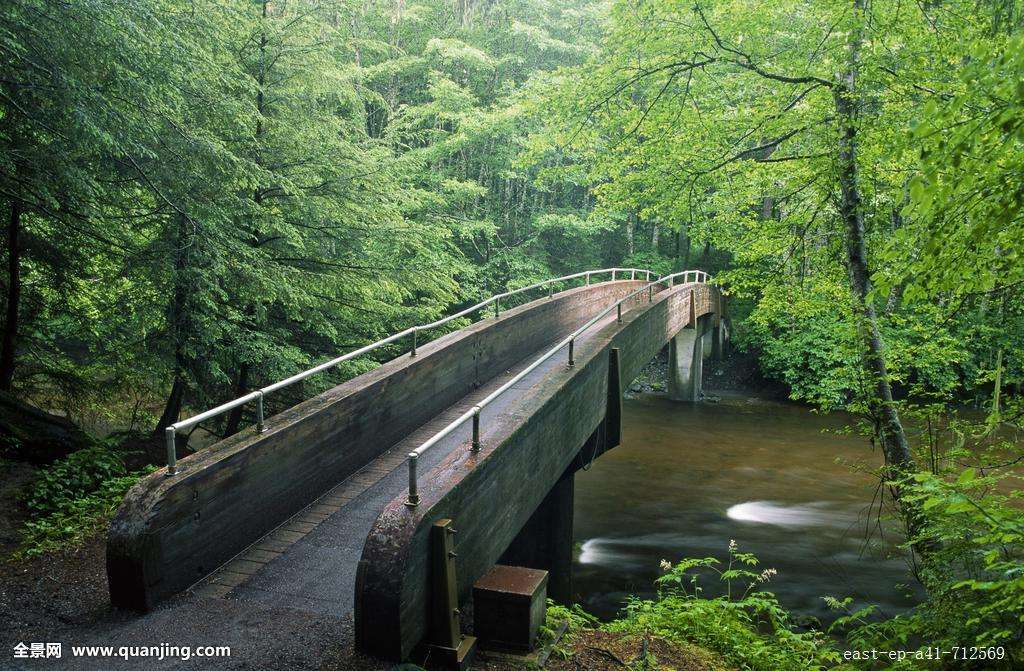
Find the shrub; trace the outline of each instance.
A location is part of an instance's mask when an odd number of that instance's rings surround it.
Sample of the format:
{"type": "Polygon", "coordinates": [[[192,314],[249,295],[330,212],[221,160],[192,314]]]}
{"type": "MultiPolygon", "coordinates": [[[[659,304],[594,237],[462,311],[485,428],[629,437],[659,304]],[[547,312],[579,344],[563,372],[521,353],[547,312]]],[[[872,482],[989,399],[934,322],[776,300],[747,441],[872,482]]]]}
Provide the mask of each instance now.
{"type": "MultiPolygon", "coordinates": [[[[865,610],[843,616],[833,626],[836,631],[844,629],[849,646],[861,649],[901,649],[919,653],[920,659],[909,659],[903,664],[893,664],[891,669],[943,668],[943,661],[928,657],[928,650],[977,649],[977,653],[997,657],[960,663],[966,668],[1014,669],[1024,664],[1024,530],[1020,509],[1021,490],[1016,486],[998,485],[1002,479],[1020,479],[1013,474],[983,475],[973,468],[966,468],[955,477],[918,473],[904,485],[904,499],[922,508],[926,522],[920,534],[933,540],[934,547],[924,558],[919,574],[929,597],[910,612],[881,622],[866,622],[865,610]]],[[[832,601],[832,606],[843,610],[847,603],[832,601]]]]}
{"type": "Polygon", "coordinates": [[[43,469],[37,479],[32,485],[26,498],[26,505],[33,514],[46,514],[59,511],[81,497],[97,491],[107,481],[127,475],[127,471],[120,457],[103,446],[96,446],[77,451],[43,469]]]}
{"type": "Polygon", "coordinates": [[[141,477],[154,469],[129,472],[120,457],[105,446],[97,446],[78,451],[42,470],[28,491],[25,500],[32,517],[23,528],[21,545],[15,555],[19,557],[35,556],[58,549],[79,544],[90,533],[106,523],[122,500],[127,490],[141,477]]]}
{"type": "Polygon", "coordinates": [[[719,654],[728,662],[740,668],[758,671],[803,671],[830,667],[839,661],[839,654],[821,631],[796,632],[788,614],[773,594],[761,589],[776,572],[772,569],[757,571],[758,560],[752,554],[740,552],[735,542],[730,542],[728,563],[721,569],[716,558],[684,559],[673,565],[666,561],[661,564],[666,573],[658,579],[658,597],[653,600],[632,599],[627,605],[624,618],[605,626],[612,631],[655,635],[671,641],[692,643],[719,654]],[[725,595],[713,598],[706,598],[700,585],[700,574],[714,573],[725,585],[725,595]]]}

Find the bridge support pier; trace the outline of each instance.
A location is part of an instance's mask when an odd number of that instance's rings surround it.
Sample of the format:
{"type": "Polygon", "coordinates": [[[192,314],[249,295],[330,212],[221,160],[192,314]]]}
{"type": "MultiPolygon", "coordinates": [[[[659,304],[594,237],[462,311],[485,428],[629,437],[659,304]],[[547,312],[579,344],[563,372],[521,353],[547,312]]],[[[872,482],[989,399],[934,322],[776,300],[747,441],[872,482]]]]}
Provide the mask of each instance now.
{"type": "Polygon", "coordinates": [[[574,473],[570,469],[552,488],[500,559],[499,564],[546,570],[549,574],[547,590],[548,597],[559,603],[570,605],[573,599],[572,578],[572,544],[574,501],[574,473]]]}
{"type": "Polygon", "coordinates": [[[711,331],[712,335],[712,358],[716,361],[721,361],[724,355],[725,341],[724,326],[719,319],[716,319],[711,331]]]}
{"type": "Polygon", "coordinates": [[[696,402],[700,400],[702,385],[702,373],[704,353],[704,345],[705,317],[697,318],[693,327],[680,330],[669,342],[668,391],[669,398],[676,401],[696,402]]]}
{"type": "Polygon", "coordinates": [[[573,598],[572,570],[573,556],[574,477],[576,470],[585,468],[600,454],[618,445],[621,441],[622,389],[620,348],[609,349],[608,376],[605,416],[578,452],[563,474],[548,493],[499,560],[499,564],[546,570],[548,574],[547,596],[559,603],[571,605],[573,598]]]}
{"type": "Polygon", "coordinates": [[[714,310],[712,320],[712,355],[715,361],[720,361],[724,358],[729,338],[729,332],[727,323],[725,317],[725,301],[719,292],[716,296],[717,309],[714,310]]]}

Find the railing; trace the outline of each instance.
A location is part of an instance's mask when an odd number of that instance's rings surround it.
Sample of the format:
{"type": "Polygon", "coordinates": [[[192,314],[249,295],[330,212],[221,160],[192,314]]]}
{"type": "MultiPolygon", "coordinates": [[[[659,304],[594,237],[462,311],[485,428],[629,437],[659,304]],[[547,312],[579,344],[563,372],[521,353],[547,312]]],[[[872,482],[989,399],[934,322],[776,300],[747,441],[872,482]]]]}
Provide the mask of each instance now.
{"type": "Polygon", "coordinates": [[[649,302],[653,300],[653,289],[655,285],[668,282],[670,287],[674,285],[676,278],[683,277],[683,283],[707,283],[711,276],[704,271],[690,270],[667,275],[645,285],[625,296],[588,321],[532,363],[526,368],[486,397],[479,403],[453,421],[407,455],[409,484],[406,506],[413,507],[419,505],[417,466],[418,459],[422,454],[468,421],[472,421],[471,449],[476,452],[481,448],[480,433],[480,416],[483,409],[509,389],[520,382],[542,364],[564,348],[568,347],[568,367],[574,366],[574,341],[584,332],[615,310],[618,322],[622,322],[622,304],[646,291],[649,302]]]}
{"type": "Polygon", "coordinates": [[[270,393],[288,386],[347,361],[408,336],[412,337],[409,355],[416,356],[419,332],[435,328],[494,304],[494,317],[499,318],[501,300],[545,286],[549,287],[548,297],[553,296],[554,284],[584,277],[588,286],[591,282],[591,277],[610,273],[611,281],[615,281],[617,274],[629,274],[634,281],[638,275],[644,275],[646,280],[650,281],[651,271],[647,269],[623,268],[610,268],[581,272],[540,282],[524,287],[495,295],[470,307],[431,323],[415,326],[350,352],[285,379],[168,426],[165,430],[165,438],[167,453],[167,477],[177,474],[176,439],[177,433],[238,407],[255,401],[257,418],[256,429],[258,433],[264,432],[264,397],[270,393]]]}

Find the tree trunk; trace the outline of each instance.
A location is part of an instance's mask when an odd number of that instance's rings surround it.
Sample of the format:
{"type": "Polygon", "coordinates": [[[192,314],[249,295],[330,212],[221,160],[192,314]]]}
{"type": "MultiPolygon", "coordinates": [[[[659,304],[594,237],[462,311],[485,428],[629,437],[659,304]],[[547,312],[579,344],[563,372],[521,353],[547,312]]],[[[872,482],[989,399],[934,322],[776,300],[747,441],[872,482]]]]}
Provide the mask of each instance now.
{"type": "MultiPolygon", "coordinates": [[[[400,35],[401,23],[403,19],[405,0],[395,0],[392,15],[390,21],[390,31],[389,41],[391,48],[391,57],[396,57],[399,53],[401,45],[400,35]]],[[[389,110],[392,115],[397,111],[399,102],[399,78],[397,74],[393,74],[388,85],[386,97],[389,106],[389,110]]]]}
{"type": "MultiPolygon", "coordinates": [[[[887,465],[903,470],[912,469],[913,461],[905,434],[893,400],[889,378],[884,359],[884,345],[878,326],[876,311],[870,299],[871,284],[867,261],[863,208],[858,179],[857,154],[857,119],[860,112],[856,86],[863,29],[858,25],[853,34],[846,71],[833,91],[840,132],[839,140],[838,175],[841,194],[840,215],[844,225],[848,275],[859,332],[865,349],[864,358],[865,371],[871,379],[878,429],[887,465]]],[[[857,21],[863,20],[864,12],[863,0],[854,0],[854,12],[857,21]]]]}
{"type": "Polygon", "coordinates": [[[902,499],[899,482],[915,469],[915,463],[893,397],[888,373],[884,358],[884,343],[878,325],[877,313],[871,299],[872,288],[867,260],[867,251],[862,199],[859,186],[857,160],[857,130],[860,102],[856,87],[860,53],[863,39],[864,0],[854,0],[854,16],[858,23],[852,34],[846,71],[833,89],[834,100],[839,124],[838,178],[841,194],[840,215],[845,231],[846,262],[856,324],[863,349],[862,358],[865,373],[870,382],[867,402],[875,427],[876,436],[881,446],[885,462],[884,478],[891,483],[890,491],[897,509],[903,520],[914,550],[921,555],[928,554],[934,545],[932,540],[919,537],[924,521],[921,508],[902,499]]]}
{"type": "Polygon", "coordinates": [[[19,236],[21,227],[22,203],[19,199],[11,199],[7,236],[8,260],[8,271],[6,316],[0,351],[0,391],[11,391],[16,360],[15,353],[19,324],[18,320],[20,303],[21,285],[20,265],[21,251],[19,236]]]}
{"type": "MultiPolygon", "coordinates": [[[[237,380],[234,398],[242,397],[248,391],[249,379],[249,372],[250,368],[248,363],[241,363],[237,380]]],[[[231,410],[228,417],[225,428],[224,436],[228,437],[238,432],[242,417],[243,409],[242,405],[231,410]]]]}
{"type": "Polygon", "coordinates": [[[171,391],[165,404],[165,407],[158,422],[154,432],[157,436],[162,435],[166,428],[178,421],[184,398],[185,382],[180,369],[176,367],[176,371],[173,380],[171,391]]]}
{"type": "Polygon", "coordinates": [[[655,223],[652,227],[652,251],[657,254],[659,250],[660,227],[655,223]]]}
{"type": "Polygon", "coordinates": [[[178,215],[175,239],[174,286],[173,296],[168,313],[168,327],[173,342],[174,354],[174,371],[172,387],[163,411],[155,429],[156,435],[161,435],[165,428],[178,420],[183,402],[186,386],[185,374],[188,368],[188,362],[185,352],[186,341],[189,335],[191,321],[188,314],[189,287],[186,275],[187,263],[186,253],[188,241],[188,223],[183,215],[178,215]]]}
{"type": "Polygon", "coordinates": [[[48,464],[73,452],[93,444],[87,435],[76,425],[66,418],[50,414],[26,403],[5,392],[0,392],[0,458],[22,461],[38,465],[48,464]]]}
{"type": "Polygon", "coordinates": [[[887,298],[884,313],[886,316],[894,313],[899,309],[904,291],[904,285],[900,282],[892,287],[887,298]]]}
{"type": "Polygon", "coordinates": [[[631,212],[627,215],[626,226],[627,256],[632,256],[635,250],[634,239],[634,234],[636,223],[636,217],[635,213],[631,212]]]}
{"type": "Polygon", "coordinates": [[[686,269],[689,263],[691,245],[691,241],[685,227],[681,226],[676,232],[675,243],[675,253],[677,270],[686,269]]]}

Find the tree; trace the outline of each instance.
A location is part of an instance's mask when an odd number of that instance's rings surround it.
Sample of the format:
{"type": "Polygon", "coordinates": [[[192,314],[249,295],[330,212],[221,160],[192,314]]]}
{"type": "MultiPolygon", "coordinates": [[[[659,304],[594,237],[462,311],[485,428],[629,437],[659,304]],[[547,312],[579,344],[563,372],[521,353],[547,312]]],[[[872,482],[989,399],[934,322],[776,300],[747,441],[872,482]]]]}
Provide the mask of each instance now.
{"type": "MultiPolygon", "coordinates": [[[[571,78],[580,84],[561,91],[557,112],[571,117],[559,141],[596,149],[587,155],[597,192],[608,208],[630,206],[622,194],[626,183],[639,182],[675,228],[702,221],[689,233],[732,252],[735,266],[720,275],[731,292],[756,298],[756,311],[785,313],[792,321],[798,295],[834,296],[831,290],[808,292],[809,281],[826,287],[845,282],[854,338],[843,342],[854,350],[860,362],[842,404],[866,410],[884,454],[890,480],[898,480],[913,468],[913,459],[894,399],[889,363],[898,359],[886,345],[871,276],[881,268],[872,259],[903,205],[908,171],[913,170],[913,150],[900,132],[929,100],[940,99],[958,86],[946,64],[956,61],[959,41],[949,40],[950,33],[981,35],[988,26],[953,3],[910,8],[898,3],[872,3],[870,7],[856,0],[808,3],[798,0],[754,7],[745,2],[703,2],[696,4],[661,0],[615,2],[607,48],[571,78]],[[768,301],[785,300],[778,311],[768,301]],[[627,140],[643,136],[643,144],[627,140]]],[[[837,356],[834,365],[845,366],[845,357],[837,356]]]]}
{"type": "Polygon", "coordinates": [[[126,307],[117,282],[118,263],[133,257],[145,243],[150,225],[161,210],[174,204],[148,196],[153,190],[147,166],[161,150],[154,128],[173,122],[190,89],[180,84],[202,78],[205,52],[196,16],[170,12],[150,2],[64,4],[20,0],[7,4],[0,18],[0,47],[5,75],[0,116],[5,120],[0,137],[0,185],[8,214],[7,236],[6,315],[0,367],[0,386],[10,388],[20,362],[30,362],[21,377],[79,386],[67,349],[90,349],[108,341],[110,322],[95,324],[97,314],[105,314],[114,302],[126,307]],[[179,45],[175,53],[165,45],[179,45]]]}

